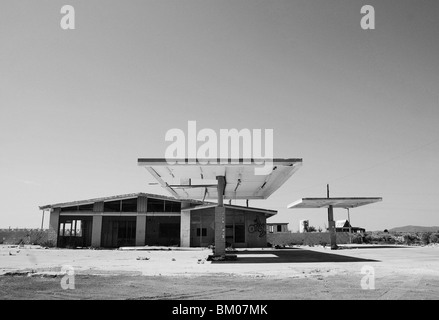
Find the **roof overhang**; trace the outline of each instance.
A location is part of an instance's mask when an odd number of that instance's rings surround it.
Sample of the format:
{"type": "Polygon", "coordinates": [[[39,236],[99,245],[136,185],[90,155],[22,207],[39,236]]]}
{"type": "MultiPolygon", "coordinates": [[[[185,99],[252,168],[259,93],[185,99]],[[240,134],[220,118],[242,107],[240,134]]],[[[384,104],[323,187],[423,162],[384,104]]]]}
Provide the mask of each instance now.
{"type": "MultiPolygon", "coordinates": [[[[247,211],[263,213],[266,217],[267,218],[271,217],[277,214],[277,210],[264,209],[262,208],[248,207],[233,205],[226,204],[223,206],[227,209],[233,209],[247,211]]],[[[193,207],[182,209],[182,211],[194,211],[206,209],[212,209],[218,206],[216,203],[207,203],[204,205],[200,205],[193,207]]]]}
{"type": "Polygon", "coordinates": [[[266,160],[244,159],[230,160],[232,159],[210,159],[196,160],[180,159],[182,160],[172,159],[175,163],[170,165],[166,159],[155,159],[138,159],[138,165],[145,167],[150,174],[174,197],[180,199],[218,199],[217,184],[216,176],[224,176],[226,185],[223,196],[224,199],[266,199],[289,179],[298,169],[302,164],[302,159],[280,159],[266,160]],[[268,164],[272,164],[272,167],[264,173],[257,172],[256,169],[260,169],[268,164]]]}
{"type": "MultiPolygon", "coordinates": [[[[58,203],[40,206],[39,207],[40,210],[49,210],[55,208],[60,208],[74,206],[92,204],[96,202],[109,201],[123,200],[142,196],[150,198],[173,201],[181,201],[183,200],[176,199],[168,196],[160,195],[145,193],[129,193],[131,194],[126,194],[113,196],[96,198],[90,199],[58,203]]],[[[199,205],[203,204],[203,202],[191,199],[187,199],[192,203],[190,204],[199,205]]]]}
{"type": "Polygon", "coordinates": [[[382,198],[378,197],[353,197],[351,198],[347,197],[342,198],[303,198],[296,201],[288,205],[287,208],[291,209],[296,208],[326,208],[330,206],[334,208],[345,208],[343,209],[353,208],[370,204],[377,202],[382,201],[382,198]]]}

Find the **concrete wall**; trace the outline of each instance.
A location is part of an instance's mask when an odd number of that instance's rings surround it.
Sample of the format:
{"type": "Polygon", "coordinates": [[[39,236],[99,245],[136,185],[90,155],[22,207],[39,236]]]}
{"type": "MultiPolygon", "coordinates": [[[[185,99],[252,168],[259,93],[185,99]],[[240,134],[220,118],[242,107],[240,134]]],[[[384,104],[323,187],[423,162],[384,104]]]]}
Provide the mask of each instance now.
{"type": "Polygon", "coordinates": [[[266,219],[265,214],[256,212],[248,212],[245,214],[246,236],[246,243],[248,248],[255,247],[266,247],[267,245],[266,223],[266,219]],[[257,223],[261,224],[258,228],[257,223]]]}
{"type": "MultiPolygon", "coordinates": [[[[267,234],[267,242],[273,245],[288,245],[292,244],[297,245],[319,245],[325,243],[329,245],[330,241],[330,237],[328,232],[314,232],[310,233],[275,233],[267,234]]],[[[349,243],[349,233],[336,233],[337,240],[337,244],[345,244],[349,243]]]]}
{"type": "Polygon", "coordinates": [[[215,214],[214,212],[215,208],[210,208],[206,209],[195,210],[191,212],[190,221],[190,246],[194,246],[196,247],[200,246],[204,247],[215,244],[215,214]],[[197,236],[196,232],[197,228],[206,228],[206,236],[197,236]]]}

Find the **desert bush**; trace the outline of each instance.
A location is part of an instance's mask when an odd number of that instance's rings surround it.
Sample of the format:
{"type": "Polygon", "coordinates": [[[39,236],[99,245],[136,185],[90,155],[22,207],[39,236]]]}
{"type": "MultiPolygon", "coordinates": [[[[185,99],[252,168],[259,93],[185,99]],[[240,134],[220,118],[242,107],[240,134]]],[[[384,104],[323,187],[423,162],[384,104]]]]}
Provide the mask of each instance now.
{"type": "Polygon", "coordinates": [[[355,234],[353,235],[352,235],[351,239],[352,243],[358,244],[362,244],[363,242],[363,235],[359,234],[355,234]]]}
{"type": "Polygon", "coordinates": [[[429,238],[429,242],[432,243],[439,243],[439,233],[432,233],[429,238]]]}
{"type": "Polygon", "coordinates": [[[404,237],[403,235],[405,244],[409,245],[411,244],[415,244],[420,242],[416,234],[409,233],[411,234],[405,234],[404,237]]]}
{"type": "Polygon", "coordinates": [[[395,237],[391,236],[389,236],[388,238],[387,236],[386,243],[390,244],[394,244],[398,242],[397,241],[395,237]]]}
{"type": "Polygon", "coordinates": [[[420,234],[420,239],[422,243],[423,244],[428,245],[430,242],[430,237],[432,233],[430,232],[424,232],[420,234]]]}

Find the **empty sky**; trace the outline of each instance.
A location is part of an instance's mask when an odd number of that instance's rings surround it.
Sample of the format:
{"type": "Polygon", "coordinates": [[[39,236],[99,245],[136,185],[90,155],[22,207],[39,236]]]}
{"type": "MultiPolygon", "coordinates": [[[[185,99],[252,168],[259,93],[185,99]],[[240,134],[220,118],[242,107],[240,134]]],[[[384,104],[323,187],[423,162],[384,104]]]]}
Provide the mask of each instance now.
{"type": "MultiPolygon", "coordinates": [[[[279,214],[270,220],[290,223],[290,229],[297,230],[299,219],[309,219],[311,225],[325,227],[326,210],[287,210],[286,205],[302,197],[326,196],[326,183],[331,183],[331,196],[380,196],[384,202],[351,210],[352,224],[374,231],[404,225],[438,225],[439,171],[439,2],[410,0],[365,1],[258,1],[254,0],[218,1],[185,0],[91,1],[30,1],[2,0],[0,6],[0,198],[3,208],[0,214],[0,227],[39,227],[41,219],[38,205],[135,192],[167,193],[160,188],[147,185],[154,180],[136,163],[139,157],[163,157],[169,143],[164,140],[166,131],[172,128],[186,129],[188,120],[196,120],[199,128],[274,129],[274,151],[277,158],[303,158],[303,167],[280,189],[266,201],[250,201],[251,205],[278,210],[279,214]],[[376,13],[376,30],[362,30],[360,9],[365,4],[373,5],[376,13]],[[76,13],[76,30],[62,30],[60,8],[66,4],[74,6],[76,13]]],[[[335,210],[335,219],[347,218],[345,210],[335,210]]]]}

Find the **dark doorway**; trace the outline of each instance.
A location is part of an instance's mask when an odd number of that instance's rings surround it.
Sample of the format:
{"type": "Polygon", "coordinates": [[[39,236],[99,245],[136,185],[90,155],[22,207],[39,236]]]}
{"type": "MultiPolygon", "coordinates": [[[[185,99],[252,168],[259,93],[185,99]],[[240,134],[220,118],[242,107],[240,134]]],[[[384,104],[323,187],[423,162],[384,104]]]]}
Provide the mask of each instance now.
{"type": "Polygon", "coordinates": [[[102,226],[102,230],[101,243],[102,247],[113,248],[125,246],[135,246],[136,228],[136,217],[103,217],[102,226]]]}

